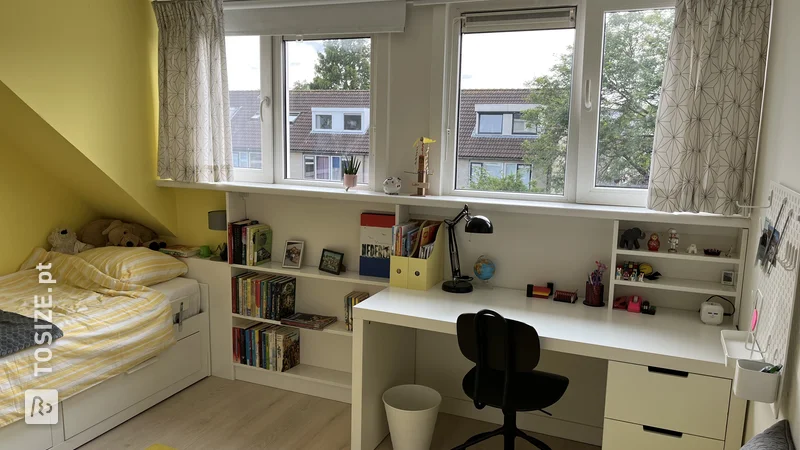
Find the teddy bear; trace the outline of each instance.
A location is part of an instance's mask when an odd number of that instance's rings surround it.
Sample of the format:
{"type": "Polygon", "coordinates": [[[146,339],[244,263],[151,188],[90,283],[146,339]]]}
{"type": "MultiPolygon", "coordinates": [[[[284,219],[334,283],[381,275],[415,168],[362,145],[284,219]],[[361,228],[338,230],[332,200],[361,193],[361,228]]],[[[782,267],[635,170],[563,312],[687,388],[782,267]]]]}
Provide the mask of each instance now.
{"type": "Polygon", "coordinates": [[[120,220],[110,219],[100,219],[91,222],[83,227],[78,233],[78,237],[83,241],[91,244],[95,246],[116,246],[133,247],[144,246],[156,251],[162,248],[166,247],[166,242],[159,240],[157,234],[152,230],[142,225],[134,223],[125,223],[120,220]]]}
{"type": "Polygon", "coordinates": [[[67,228],[57,228],[52,231],[48,237],[48,241],[52,246],[50,251],[53,251],[66,254],[74,254],[94,248],[96,246],[79,241],[75,232],[67,228]]]}

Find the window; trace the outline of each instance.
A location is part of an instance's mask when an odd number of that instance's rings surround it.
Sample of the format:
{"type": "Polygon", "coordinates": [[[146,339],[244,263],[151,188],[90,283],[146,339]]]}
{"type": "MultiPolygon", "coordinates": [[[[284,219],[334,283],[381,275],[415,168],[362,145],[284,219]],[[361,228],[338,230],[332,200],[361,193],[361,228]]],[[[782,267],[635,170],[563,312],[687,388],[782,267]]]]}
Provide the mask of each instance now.
{"type": "Polygon", "coordinates": [[[674,19],[674,3],[670,0],[594,0],[573,6],[530,9],[512,8],[525,3],[508,0],[509,11],[475,3],[452,6],[451,16],[461,35],[454,43],[451,64],[453,105],[448,112],[448,127],[458,130],[446,147],[456,169],[443,175],[450,184],[450,194],[468,189],[468,195],[495,197],[532,197],[543,200],[645,206],[656,114],[674,19]],[[500,171],[486,160],[506,160],[500,171]]]}
{"type": "Polygon", "coordinates": [[[332,115],[324,115],[316,115],[316,129],[321,130],[331,130],[333,127],[333,122],[332,115]]]}
{"type": "Polygon", "coordinates": [[[270,110],[265,106],[262,112],[262,100],[271,96],[272,90],[270,73],[261,70],[261,61],[271,61],[271,51],[270,38],[263,38],[259,36],[226,36],[226,54],[229,90],[231,133],[234,173],[234,181],[272,182],[271,165],[265,165],[263,161],[270,161],[272,156],[272,116],[270,110]]]}
{"type": "Polygon", "coordinates": [[[478,134],[502,134],[503,126],[503,115],[494,113],[479,113],[478,126],[478,134]]]}
{"type": "Polygon", "coordinates": [[[590,6],[589,13],[595,18],[597,31],[603,35],[595,45],[587,45],[584,53],[587,60],[584,67],[587,79],[599,80],[599,99],[589,99],[594,104],[590,111],[583,110],[580,133],[589,137],[581,140],[578,180],[578,200],[593,203],[627,204],[645,206],[646,200],[656,115],[661,92],[662,78],[667,57],[667,51],[674,23],[674,8],[621,10],[601,4],[590,6]]]}
{"type": "Polygon", "coordinates": [[[315,160],[314,156],[304,156],[304,179],[315,179],[315,160]]]}
{"type": "Polygon", "coordinates": [[[361,131],[362,127],[361,125],[362,121],[361,115],[349,114],[344,114],[344,130],[351,131],[361,131]]]}
{"type": "Polygon", "coordinates": [[[563,199],[565,192],[567,148],[575,145],[568,132],[571,113],[573,49],[575,45],[575,7],[540,10],[482,13],[459,9],[476,7],[465,4],[454,9],[462,17],[461,38],[454,73],[459,74],[455,96],[458,100],[450,119],[457,122],[457,134],[452,150],[455,154],[456,170],[453,186],[455,190],[541,194],[563,199]],[[483,162],[482,166],[460,164],[461,159],[503,159],[508,162],[483,162]],[[532,181],[531,163],[540,168],[532,181]],[[537,127],[547,129],[550,133],[537,133],[537,127]],[[459,174],[459,170],[469,170],[469,176],[459,174]]]}
{"type": "Polygon", "coordinates": [[[523,113],[519,112],[513,113],[513,124],[512,133],[519,135],[530,135],[539,134],[537,126],[527,120],[523,119],[523,113]]]}
{"type": "Polygon", "coordinates": [[[363,183],[369,180],[371,87],[372,38],[323,39],[313,40],[291,40],[283,38],[282,44],[284,55],[284,90],[285,96],[284,145],[285,179],[339,182],[343,178],[342,159],[354,155],[363,159],[358,182],[363,183]]]}

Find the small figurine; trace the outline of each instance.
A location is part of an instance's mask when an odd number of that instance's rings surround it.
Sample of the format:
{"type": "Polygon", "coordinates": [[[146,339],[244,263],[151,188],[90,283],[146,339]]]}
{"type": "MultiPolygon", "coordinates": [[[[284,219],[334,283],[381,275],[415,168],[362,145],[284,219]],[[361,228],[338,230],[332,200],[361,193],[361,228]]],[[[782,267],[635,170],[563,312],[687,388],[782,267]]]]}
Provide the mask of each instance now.
{"type": "Polygon", "coordinates": [[[398,177],[388,177],[383,183],[383,189],[386,194],[391,195],[398,195],[401,189],[401,179],[398,177]]]}
{"type": "Polygon", "coordinates": [[[637,281],[640,282],[644,282],[644,280],[645,274],[643,272],[639,272],[637,277],[637,281]]]}
{"type": "Polygon", "coordinates": [[[622,278],[622,267],[618,265],[616,268],[615,276],[615,280],[621,280],[622,278]]]}
{"type": "Polygon", "coordinates": [[[639,249],[640,245],[638,241],[640,239],[645,239],[645,234],[638,228],[632,228],[623,232],[620,239],[619,244],[619,248],[623,248],[628,250],[639,249]]]}
{"type": "Polygon", "coordinates": [[[690,244],[688,248],[687,249],[687,254],[697,254],[697,248],[696,244],[690,244]]]}
{"type": "Polygon", "coordinates": [[[648,247],[649,251],[657,252],[660,248],[660,244],[659,237],[657,233],[653,233],[652,235],[651,233],[650,239],[648,242],[648,247]]]}
{"type": "Polygon", "coordinates": [[[677,253],[677,247],[679,243],[679,236],[677,230],[671,227],[668,231],[669,235],[668,242],[670,246],[668,253],[677,253]]]}

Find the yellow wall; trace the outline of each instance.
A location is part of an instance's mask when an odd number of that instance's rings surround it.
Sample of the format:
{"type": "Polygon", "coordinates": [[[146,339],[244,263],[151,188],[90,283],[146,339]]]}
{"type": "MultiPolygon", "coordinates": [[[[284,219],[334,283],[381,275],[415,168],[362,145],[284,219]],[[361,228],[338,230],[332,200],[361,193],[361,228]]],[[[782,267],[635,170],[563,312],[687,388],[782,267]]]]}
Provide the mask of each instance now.
{"type": "Polygon", "coordinates": [[[0,258],[0,276],[15,271],[32,249],[38,246],[48,248],[47,237],[51,230],[62,225],[76,229],[95,217],[95,212],[82,199],[69,189],[65,189],[62,183],[47,176],[43,176],[43,170],[27,162],[22,154],[0,140],[0,153],[2,160],[0,167],[0,177],[3,181],[3,188],[0,192],[0,204],[3,208],[0,217],[0,232],[2,236],[2,251],[0,258]]]}
{"type": "Polygon", "coordinates": [[[157,150],[157,34],[153,12],[149,0],[5,0],[3,7],[4,20],[0,32],[0,80],[35,112],[162,225],[162,232],[174,232],[176,224],[174,193],[155,187],[157,150]]]}
{"type": "Polygon", "coordinates": [[[227,236],[226,231],[213,231],[208,229],[208,212],[215,210],[226,210],[225,192],[197,190],[193,189],[176,189],[177,219],[177,229],[176,234],[178,242],[189,245],[208,245],[213,249],[221,243],[226,242],[227,236]]]}

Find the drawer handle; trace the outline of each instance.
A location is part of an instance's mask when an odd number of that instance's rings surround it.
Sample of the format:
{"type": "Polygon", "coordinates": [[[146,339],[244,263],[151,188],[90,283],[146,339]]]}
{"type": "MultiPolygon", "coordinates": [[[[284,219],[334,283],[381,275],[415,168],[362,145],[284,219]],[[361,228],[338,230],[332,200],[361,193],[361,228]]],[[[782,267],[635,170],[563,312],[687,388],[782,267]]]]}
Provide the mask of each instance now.
{"type": "Polygon", "coordinates": [[[396,268],[396,273],[399,274],[403,273],[402,272],[402,270],[398,268],[397,270],[396,268]]]}
{"type": "Polygon", "coordinates": [[[688,378],[689,373],[687,372],[670,369],[657,367],[653,366],[648,366],[648,372],[674,376],[684,378],[688,378]]]}
{"type": "Polygon", "coordinates": [[[157,362],[158,361],[158,357],[154,357],[132,368],[125,373],[128,375],[130,375],[143,369],[157,362]]]}
{"type": "Polygon", "coordinates": [[[415,276],[419,277],[420,276],[420,272],[419,271],[415,271],[415,276]]]}
{"type": "Polygon", "coordinates": [[[649,426],[643,425],[642,427],[645,432],[647,432],[665,435],[678,438],[682,438],[683,433],[665,429],[649,426]]]}

